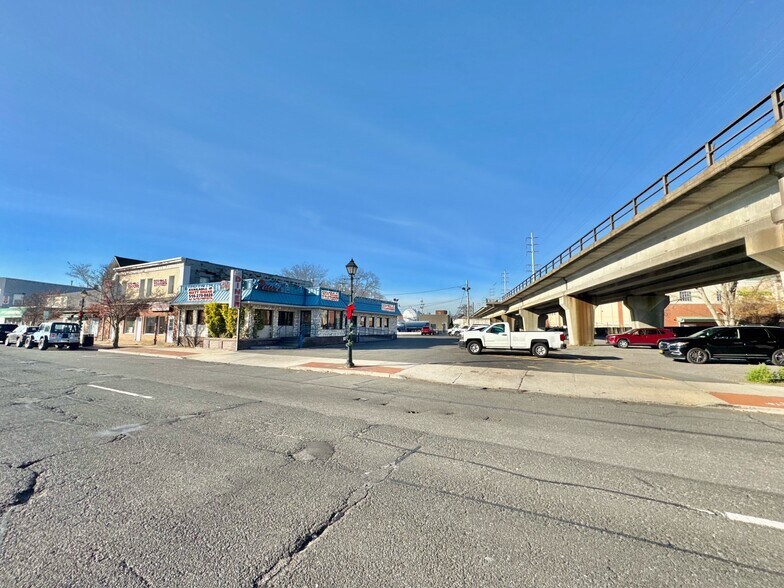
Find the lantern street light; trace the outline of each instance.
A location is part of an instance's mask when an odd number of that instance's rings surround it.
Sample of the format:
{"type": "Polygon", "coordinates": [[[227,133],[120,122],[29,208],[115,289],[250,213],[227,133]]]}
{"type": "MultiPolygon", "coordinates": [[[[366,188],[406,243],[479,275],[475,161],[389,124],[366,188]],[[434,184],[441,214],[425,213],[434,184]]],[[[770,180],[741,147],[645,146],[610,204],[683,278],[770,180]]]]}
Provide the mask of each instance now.
{"type": "Polygon", "coordinates": [[[350,277],[350,300],[348,316],[348,333],[346,339],[346,344],[348,352],[346,367],[351,368],[356,367],[353,362],[352,351],[356,336],[356,331],[355,326],[356,322],[356,318],[353,314],[354,310],[354,277],[358,269],[357,265],[352,258],[346,265],[347,272],[350,277]]]}

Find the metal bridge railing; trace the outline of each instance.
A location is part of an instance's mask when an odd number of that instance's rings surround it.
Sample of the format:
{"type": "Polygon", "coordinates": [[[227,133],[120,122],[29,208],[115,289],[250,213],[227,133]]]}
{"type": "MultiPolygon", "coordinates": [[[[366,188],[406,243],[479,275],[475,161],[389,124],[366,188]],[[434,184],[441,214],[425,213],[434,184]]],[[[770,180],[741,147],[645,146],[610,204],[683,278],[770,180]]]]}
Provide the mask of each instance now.
{"type": "Polygon", "coordinates": [[[489,304],[506,301],[528,287],[580,253],[586,248],[600,240],[619,227],[633,219],[654,203],[733,152],[741,145],[782,119],[784,115],[784,84],[781,84],[769,95],[762,99],[734,121],[679,163],[622,206],[525,280],[507,292],[504,298],[499,300],[487,300],[489,304]]]}

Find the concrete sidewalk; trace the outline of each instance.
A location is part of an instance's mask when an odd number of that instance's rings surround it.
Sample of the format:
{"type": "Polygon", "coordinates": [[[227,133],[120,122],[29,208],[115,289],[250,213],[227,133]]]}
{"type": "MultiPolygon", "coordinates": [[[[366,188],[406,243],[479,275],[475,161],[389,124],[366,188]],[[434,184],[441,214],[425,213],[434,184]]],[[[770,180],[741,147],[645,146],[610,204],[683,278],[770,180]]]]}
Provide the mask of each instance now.
{"type": "Polygon", "coordinates": [[[473,367],[439,364],[418,364],[365,360],[355,361],[355,369],[345,368],[345,361],[313,356],[275,354],[274,350],[266,351],[221,351],[196,348],[179,349],[139,347],[116,348],[99,348],[105,352],[185,359],[203,362],[298,370],[415,380],[443,384],[468,386],[477,388],[507,390],[517,393],[537,393],[586,398],[597,398],[627,402],[703,407],[729,406],[737,408],[784,414],[784,389],[773,385],[700,382],[606,375],[600,375],[473,367]]]}

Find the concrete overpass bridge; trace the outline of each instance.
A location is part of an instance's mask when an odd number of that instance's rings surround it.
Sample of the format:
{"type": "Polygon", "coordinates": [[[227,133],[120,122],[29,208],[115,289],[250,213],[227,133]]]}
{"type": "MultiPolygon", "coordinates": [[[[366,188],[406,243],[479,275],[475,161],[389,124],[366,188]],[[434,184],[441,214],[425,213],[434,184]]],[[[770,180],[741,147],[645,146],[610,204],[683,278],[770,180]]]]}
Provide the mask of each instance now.
{"type": "Polygon", "coordinates": [[[603,303],[621,301],[629,308],[635,326],[663,326],[664,310],[669,301],[664,293],[696,287],[784,272],[784,83],[699,148],[499,300],[490,300],[472,316],[521,323],[524,329],[543,327],[546,313],[559,312],[565,317],[571,343],[579,345],[593,344],[594,306],[603,303]]]}

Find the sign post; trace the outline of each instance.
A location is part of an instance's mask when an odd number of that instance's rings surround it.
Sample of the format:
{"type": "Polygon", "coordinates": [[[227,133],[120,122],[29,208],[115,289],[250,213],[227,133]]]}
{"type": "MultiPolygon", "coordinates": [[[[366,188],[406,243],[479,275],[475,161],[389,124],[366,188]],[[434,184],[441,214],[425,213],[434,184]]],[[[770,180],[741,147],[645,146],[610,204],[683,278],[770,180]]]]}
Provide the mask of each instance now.
{"type": "Polygon", "coordinates": [[[240,329],[241,304],[242,294],[242,272],[239,270],[231,270],[230,283],[230,297],[229,304],[230,308],[237,308],[236,338],[236,351],[239,351],[240,329]]]}

